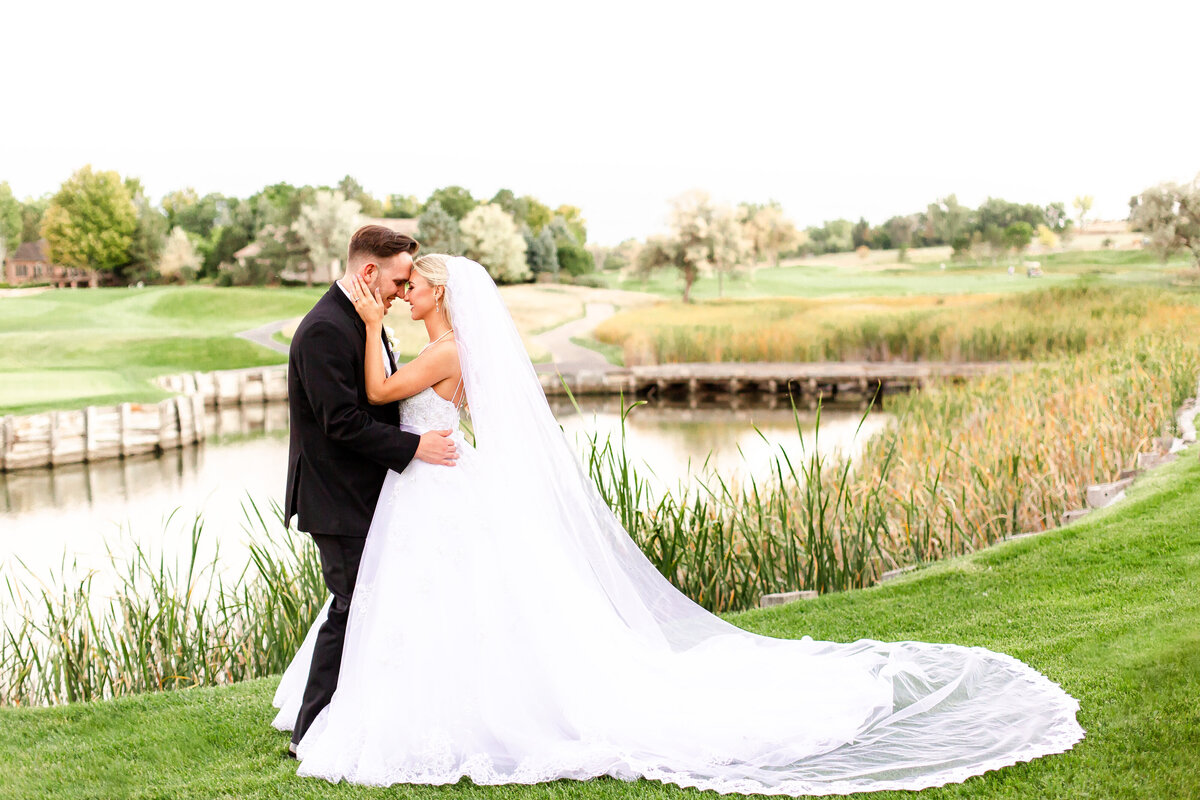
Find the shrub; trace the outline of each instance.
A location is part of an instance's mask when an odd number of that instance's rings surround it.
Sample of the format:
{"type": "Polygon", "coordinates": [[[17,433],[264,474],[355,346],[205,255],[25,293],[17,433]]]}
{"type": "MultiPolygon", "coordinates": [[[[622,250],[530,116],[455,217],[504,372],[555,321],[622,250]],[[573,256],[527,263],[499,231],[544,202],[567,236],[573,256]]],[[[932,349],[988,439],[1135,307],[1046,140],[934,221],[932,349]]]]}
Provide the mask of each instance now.
{"type": "Polygon", "coordinates": [[[595,271],[594,257],[582,246],[572,241],[566,241],[559,244],[557,250],[558,263],[560,268],[573,276],[578,276],[595,271]]]}
{"type": "Polygon", "coordinates": [[[609,283],[608,278],[599,273],[590,273],[576,276],[575,276],[572,283],[579,286],[585,286],[593,288],[609,288],[609,283]]]}

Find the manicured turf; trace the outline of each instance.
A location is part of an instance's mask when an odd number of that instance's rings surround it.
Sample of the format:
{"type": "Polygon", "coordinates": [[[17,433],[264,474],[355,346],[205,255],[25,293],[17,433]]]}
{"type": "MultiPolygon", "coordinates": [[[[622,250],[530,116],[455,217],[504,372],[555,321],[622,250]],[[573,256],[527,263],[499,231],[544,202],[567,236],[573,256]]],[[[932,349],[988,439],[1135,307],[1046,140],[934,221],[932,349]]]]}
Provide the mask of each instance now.
{"type": "Polygon", "coordinates": [[[256,366],[286,362],[285,356],[236,337],[235,333],[277,320],[304,314],[325,289],[274,288],[151,287],[143,289],[54,290],[32,295],[0,299],[0,413],[20,413],[48,408],[68,408],[131,401],[152,401],[168,396],[151,382],[154,377],[170,373],[256,366]]]}
{"type": "MultiPolygon", "coordinates": [[[[944,562],[883,586],[729,617],[747,629],[780,637],[946,641],[988,647],[1015,655],[1044,672],[1082,702],[1080,720],[1088,737],[1072,751],[919,794],[931,798],[1200,798],[1200,703],[1200,467],[1193,447],[1176,463],[1141,477],[1126,501],[1069,527],[944,562]]],[[[227,687],[186,691],[50,709],[0,709],[0,798],[284,798],[372,797],[623,798],[699,796],[695,793],[643,781],[631,785],[608,779],[524,787],[397,787],[375,790],[295,777],[295,764],[281,755],[288,737],[269,728],[274,678],[227,687]]],[[[870,794],[874,798],[910,798],[913,793],[870,794]]]]}
{"type": "MultiPolygon", "coordinates": [[[[884,265],[833,264],[821,259],[806,260],[797,265],[774,268],[762,264],[755,270],[742,270],[724,278],[723,298],[783,297],[882,297],[940,294],[944,295],[1018,292],[1074,283],[1080,276],[1092,276],[1105,282],[1121,285],[1167,285],[1191,264],[1188,259],[1175,258],[1165,265],[1149,251],[1104,251],[1075,251],[1037,256],[1045,274],[1034,279],[1026,276],[1020,260],[1012,260],[1014,274],[1009,276],[1007,262],[959,264],[948,259],[943,262],[884,265]]],[[[683,285],[677,269],[661,269],[644,279],[632,278],[619,283],[622,289],[655,293],[670,299],[681,298],[683,285]]],[[[692,289],[692,300],[709,300],[719,297],[716,277],[699,277],[692,289]]]]}

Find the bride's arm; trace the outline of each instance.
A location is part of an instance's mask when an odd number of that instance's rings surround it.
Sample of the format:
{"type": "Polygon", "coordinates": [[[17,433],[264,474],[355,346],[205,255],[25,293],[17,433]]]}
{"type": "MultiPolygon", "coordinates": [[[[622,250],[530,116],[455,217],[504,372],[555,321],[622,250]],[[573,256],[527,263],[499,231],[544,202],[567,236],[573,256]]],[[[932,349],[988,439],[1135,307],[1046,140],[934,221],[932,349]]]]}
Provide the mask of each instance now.
{"type": "Polygon", "coordinates": [[[371,404],[382,405],[412,396],[448,377],[453,377],[458,369],[457,348],[453,346],[439,346],[432,348],[406,364],[399,366],[390,378],[385,376],[382,349],[382,323],[384,312],[383,300],[376,294],[372,294],[356,275],[353,280],[356,294],[362,299],[354,305],[366,326],[364,375],[367,398],[371,404]]]}
{"type": "MultiPolygon", "coordinates": [[[[385,404],[413,396],[424,389],[430,387],[447,378],[455,376],[458,368],[457,349],[452,342],[443,342],[398,368],[390,377],[373,387],[368,379],[367,394],[369,402],[376,405],[385,404]]],[[[381,375],[383,371],[379,350],[383,345],[376,343],[375,356],[375,366],[381,375]]],[[[367,359],[370,368],[371,350],[368,346],[367,359]]]]}

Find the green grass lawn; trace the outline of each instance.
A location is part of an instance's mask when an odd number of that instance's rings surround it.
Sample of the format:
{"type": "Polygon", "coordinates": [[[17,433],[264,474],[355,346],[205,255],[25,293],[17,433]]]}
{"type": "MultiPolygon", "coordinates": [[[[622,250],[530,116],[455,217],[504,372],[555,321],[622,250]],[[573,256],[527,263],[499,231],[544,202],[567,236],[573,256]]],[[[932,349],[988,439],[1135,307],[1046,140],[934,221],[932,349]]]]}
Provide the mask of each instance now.
{"type": "Polygon", "coordinates": [[[50,408],[70,408],[127,401],[148,402],[168,396],[151,382],[154,377],[171,373],[245,367],[284,363],[286,357],[233,335],[278,319],[304,315],[326,289],[268,288],[150,287],[142,289],[53,290],[33,295],[0,299],[0,413],[23,413],[50,408]]]}
{"type": "MultiPolygon", "coordinates": [[[[1007,263],[916,263],[904,266],[838,265],[816,262],[773,268],[764,265],[753,271],[738,272],[724,278],[724,298],[787,297],[880,297],[941,294],[945,295],[1018,292],[1074,283],[1082,276],[1092,276],[1097,280],[1122,285],[1167,285],[1191,263],[1186,258],[1175,258],[1165,264],[1150,251],[1095,251],[1074,251],[1030,257],[1040,262],[1045,275],[1037,278],[1027,278],[1019,259],[1012,259],[1016,274],[1009,276],[1007,263]]],[[[677,270],[665,269],[652,273],[646,280],[629,279],[619,283],[622,289],[655,293],[674,300],[682,296],[682,281],[677,270]]],[[[692,289],[692,300],[706,300],[718,298],[718,280],[707,275],[698,279],[692,289]]]]}
{"type": "MultiPolygon", "coordinates": [[[[945,642],[984,646],[1014,655],[1047,674],[1081,702],[1080,720],[1088,737],[1070,753],[1037,760],[919,795],[933,798],[1200,798],[1200,561],[1200,468],[1194,447],[1177,462],[1140,478],[1126,501],[1070,527],[940,563],[883,586],[728,617],[743,628],[774,636],[845,640],[864,638],[945,642]]],[[[47,709],[0,709],[0,798],[373,798],[396,797],[593,798],[694,797],[698,794],[646,781],[630,784],[608,779],[524,787],[393,787],[382,791],[295,777],[295,764],[282,756],[288,737],[269,727],[274,678],[229,687],[198,689],[47,709]]],[[[909,798],[911,793],[883,793],[870,797],[909,798]]]]}

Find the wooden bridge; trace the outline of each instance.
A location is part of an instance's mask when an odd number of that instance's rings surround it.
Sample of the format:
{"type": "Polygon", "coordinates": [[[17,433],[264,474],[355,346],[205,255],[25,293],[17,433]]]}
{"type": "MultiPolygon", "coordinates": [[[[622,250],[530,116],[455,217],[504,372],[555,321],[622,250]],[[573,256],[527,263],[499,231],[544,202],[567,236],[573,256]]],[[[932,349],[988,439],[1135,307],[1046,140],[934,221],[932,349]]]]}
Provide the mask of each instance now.
{"type": "Polygon", "coordinates": [[[961,363],[928,362],[910,363],[862,362],[811,363],[700,363],[639,366],[601,371],[580,371],[567,375],[543,371],[539,376],[546,395],[566,395],[566,389],[577,395],[622,393],[640,397],[658,396],[733,395],[748,393],[795,396],[823,400],[852,400],[869,399],[877,395],[919,389],[934,381],[961,381],[996,372],[1010,372],[1023,366],[1005,362],[961,363]]]}

